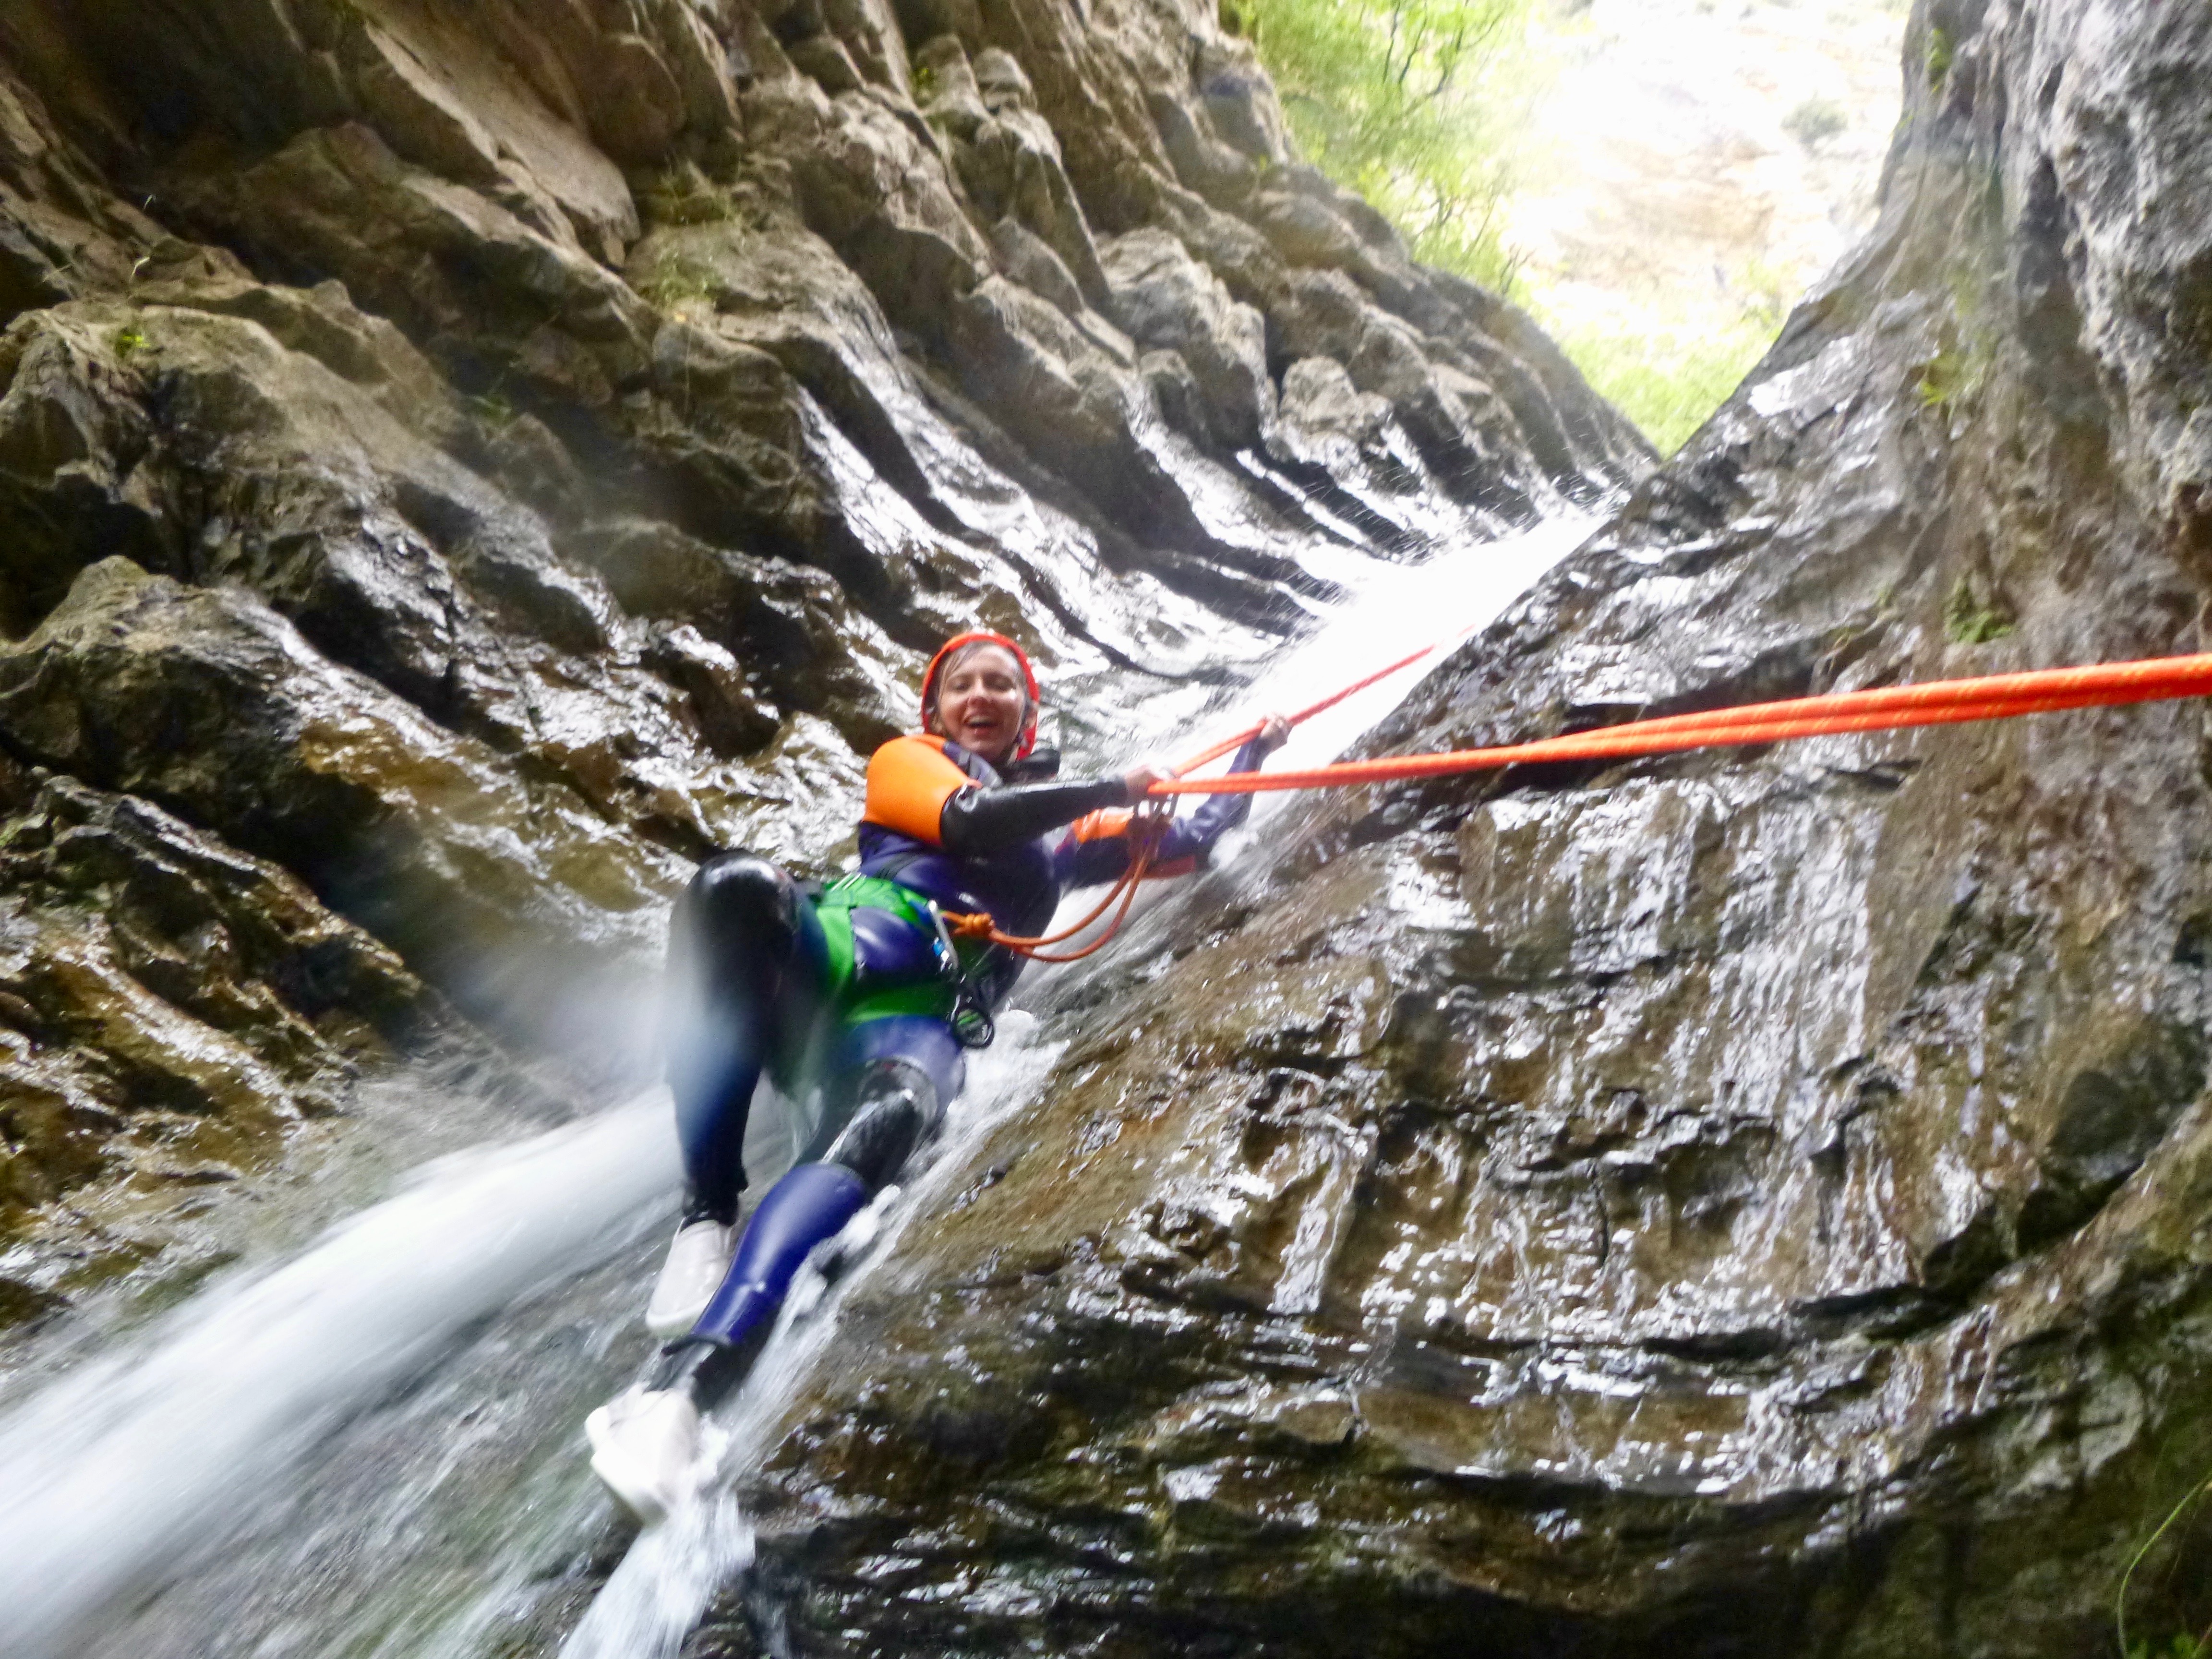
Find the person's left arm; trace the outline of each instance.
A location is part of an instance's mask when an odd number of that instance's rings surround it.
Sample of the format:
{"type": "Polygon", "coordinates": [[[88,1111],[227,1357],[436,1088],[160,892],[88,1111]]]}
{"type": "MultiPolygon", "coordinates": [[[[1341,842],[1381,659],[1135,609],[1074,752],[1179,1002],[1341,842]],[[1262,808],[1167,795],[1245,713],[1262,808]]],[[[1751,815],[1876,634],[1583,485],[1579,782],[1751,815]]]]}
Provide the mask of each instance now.
{"type": "MultiPolygon", "coordinates": [[[[1077,821],[1054,848],[1055,869],[1064,886],[1084,886],[1118,880],[1129,866],[1133,843],[1130,834],[1137,815],[1133,809],[1097,811],[1077,821]]],[[[1171,821],[1148,866],[1146,878],[1184,876],[1203,867],[1215,842],[1249,817],[1252,798],[1244,793],[1209,795],[1190,817],[1171,821]]],[[[1253,772],[1287,738],[1288,723],[1277,715],[1237,750],[1228,769],[1231,773],[1253,772]]]]}

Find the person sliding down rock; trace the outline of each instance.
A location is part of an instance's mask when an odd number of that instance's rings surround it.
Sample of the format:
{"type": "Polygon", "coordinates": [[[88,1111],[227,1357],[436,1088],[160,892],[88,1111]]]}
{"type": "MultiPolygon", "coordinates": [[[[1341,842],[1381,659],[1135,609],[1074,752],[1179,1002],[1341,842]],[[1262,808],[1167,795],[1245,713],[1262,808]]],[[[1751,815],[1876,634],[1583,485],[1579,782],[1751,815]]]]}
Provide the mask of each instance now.
{"type": "MultiPolygon", "coordinates": [[[[899,1175],[936,1133],[964,1077],[963,1048],[990,1041],[991,1012],[1018,975],[1024,958],[1002,945],[949,937],[943,916],[988,914],[1003,935],[1039,933],[1068,888],[1117,881],[1131,869],[1141,823],[1127,809],[1170,773],[1150,763],[1097,781],[1058,781],[1056,754],[1035,750],[1041,696],[1030,663],[1017,644],[994,633],[965,633],[948,641],[929,665],[921,697],[923,730],[888,742],[871,758],[860,838],[860,871],[815,894],[771,862],[743,851],[720,854],[702,865],[678,908],[671,977],[683,999],[669,1068],[686,1177],[684,1216],[646,1312],[653,1334],[670,1338],[646,1381],[586,1419],[594,1470],[622,1504],[647,1522],[665,1516],[694,1459],[700,1417],[740,1382],[767,1338],[799,1267],[899,1175]],[[801,1160],[764,1195],[732,1248],[750,1100],[764,1069],[788,1097],[818,1081],[825,1101],[822,1122],[801,1160]]],[[[1152,830],[1146,875],[1187,873],[1249,812],[1249,795],[1214,795],[1189,818],[1152,830]]],[[[1232,770],[1252,770],[1287,737],[1288,722],[1275,716],[1236,755],[1232,770]]]]}

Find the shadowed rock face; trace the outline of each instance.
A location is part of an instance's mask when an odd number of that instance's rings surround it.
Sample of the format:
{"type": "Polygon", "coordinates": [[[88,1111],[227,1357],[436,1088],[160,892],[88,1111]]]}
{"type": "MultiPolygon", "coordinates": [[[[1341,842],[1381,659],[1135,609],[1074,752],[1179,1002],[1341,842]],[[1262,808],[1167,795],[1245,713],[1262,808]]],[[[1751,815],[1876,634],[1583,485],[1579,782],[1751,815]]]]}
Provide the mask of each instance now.
{"type": "MultiPolygon", "coordinates": [[[[747,1651],[740,1613],[774,1617],[806,1652],[2066,1655],[2103,1651],[2130,1551],[2212,1462],[2207,1032],[2212,840],[2205,711],[2181,704],[1347,794],[1297,810],[1273,868],[1202,889],[1147,931],[1171,966],[1100,970],[1062,993],[1075,1038],[1031,1110],[977,1148],[876,1278],[749,1495],[773,1526],[749,1595],[728,1597],[701,1651],[747,1651]]],[[[2212,13],[2144,0],[1934,0],[1910,24],[1907,104],[1875,235],[1802,307],[1750,384],[1586,549],[1437,678],[1374,741],[1379,750],[1443,748],[1794,693],[2200,648],[2212,533],[2212,13]]],[[[2138,1580],[2136,1632],[2203,1626],[2203,1540],[2181,1529],[2138,1580]]],[[[1282,407],[1382,396],[1426,456],[1419,403],[1359,349],[1281,380],[1282,407]]],[[[1135,232],[1101,258],[1158,328],[1201,308],[1135,232]]],[[[1351,265],[1293,276],[1268,340],[1328,340],[1351,265]]],[[[1291,192],[1255,217],[1274,245],[1303,247],[1291,192]]]]}
{"type": "Polygon", "coordinates": [[[15,0],[0,9],[0,1327],[55,1310],[119,1273],[154,1280],[191,1258],[196,1213],[285,1155],[293,1123],[344,1112],[354,1078],[462,1054],[497,1073],[495,1043],[582,1096],[641,1076],[665,908],[699,857],[739,844],[819,868],[839,856],[866,754],[906,723],[924,653],[979,623],[1023,637],[1104,760],[1119,690],[1173,678],[1219,678],[1336,595],[1317,556],[1419,556],[1623,488],[1647,469],[1647,447],[1510,306],[1411,262],[1376,216],[1290,159],[1272,91],[1206,7],[596,0],[15,0]]]}

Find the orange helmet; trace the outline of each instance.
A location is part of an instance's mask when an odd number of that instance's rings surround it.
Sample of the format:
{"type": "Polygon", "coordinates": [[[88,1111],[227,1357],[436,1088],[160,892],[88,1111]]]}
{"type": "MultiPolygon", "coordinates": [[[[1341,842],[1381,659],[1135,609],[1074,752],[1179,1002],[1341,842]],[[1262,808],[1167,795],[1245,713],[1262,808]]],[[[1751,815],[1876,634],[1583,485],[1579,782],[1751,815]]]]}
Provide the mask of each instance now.
{"type": "Polygon", "coordinates": [[[1021,669],[1028,701],[1027,714],[1013,754],[1016,759],[1026,758],[1035,747],[1042,697],[1040,687],[1030,661],[1018,643],[999,633],[987,631],[969,631],[955,635],[941,647],[927,668],[921,688],[921,705],[923,726],[927,728],[936,697],[938,679],[949,658],[960,648],[973,644],[989,644],[1007,651],[1021,669]]]}

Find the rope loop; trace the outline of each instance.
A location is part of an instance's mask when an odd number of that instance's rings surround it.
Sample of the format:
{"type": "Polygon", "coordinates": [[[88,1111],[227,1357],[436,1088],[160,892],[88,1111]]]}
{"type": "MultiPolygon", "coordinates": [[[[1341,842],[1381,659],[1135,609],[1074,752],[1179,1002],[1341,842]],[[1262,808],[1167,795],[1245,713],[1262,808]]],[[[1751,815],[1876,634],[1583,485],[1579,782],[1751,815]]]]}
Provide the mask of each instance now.
{"type": "Polygon", "coordinates": [[[1056,933],[1029,937],[1003,933],[988,913],[944,913],[943,919],[954,938],[981,941],[1030,960],[1050,963],[1079,961],[1099,951],[1117,934],[1172,823],[1174,802],[1148,799],[1135,809],[1125,836],[1129,844],[1129,866],[1096,907],[1075,923],[1056,933]],[[1073,940],[1111,910],[1115,910],[1102,933],[1079,948],[1060,953],[1050,948],[1073,940]]]}

